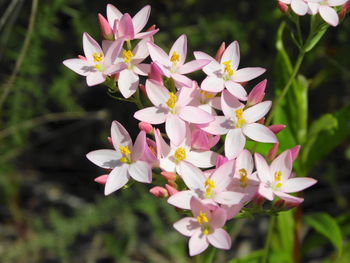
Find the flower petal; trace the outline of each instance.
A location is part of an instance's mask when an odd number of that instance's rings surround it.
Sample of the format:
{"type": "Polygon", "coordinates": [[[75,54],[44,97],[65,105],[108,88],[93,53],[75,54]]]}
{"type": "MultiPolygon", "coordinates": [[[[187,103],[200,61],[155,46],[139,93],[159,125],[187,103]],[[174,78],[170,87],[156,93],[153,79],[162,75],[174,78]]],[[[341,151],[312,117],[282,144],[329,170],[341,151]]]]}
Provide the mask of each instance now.
{"type": "Polygon", "coordinates": [[[189,88],[193,87],[192,86],[192,80],[185,76],[177,73],[172,73],[171,76],[175,81],[178,86],[185,86],[189,88]]]}
{"type": "Polygon", "coordinates": [[[147,79],[145,87],[146,87],[146,89],[147,95],[150,100],[155,106],[159,107],[167,102],[169,98],[169,92],[164,86],[159,83],[155,81],[147,79]]]}
{"type": "Polygon", "coordinates": [[[193,165],[185,161],[181,161],[179,165],[179,173],[188,188],[195,191],[196,190],[205,191],[204,184],[206,177],[200,169],[193,165]]]}
{"type": "Polygon", "coordinates": [[[214,229],[216,230],[212,233],[208,235],[208,240],[210,244],[217,248],[227,250],[231,248],[232,241],[230,236],[226,231],[221,228],[217,229],[214,229]]]}
{"type": "Polygon", "coordinates": [[[269,129],[265,126],[261,124],[257,123],[252,123],[244,125],[242,129],[243,133],[251,139],[255,141],[267,143],[277,143],[278,141],[276,135],[269,129]]]}
{"type": "Polygon", "coordinates": [[[169,59],[167,54],[158,46],[151,42],[148,42],[147,45],[149,52],[151,57],[154,62],[157,62],[164,66],[168,66],[168,59],[169,59]]]}
{"type": "Polygon", "coordinates": [[[271,174],[275,174],[277,172],[281,172],[281,181],[284,182],[289,178],[292,170],[293,162],[291,154],[292,153],[288,150],[287,150],[283,152],[276,158],[275,158],[271,164],[270,168],[271,174]]]}
{"type": "Polygon", "coordinates": [[[213,197],[214,201],[220,204],[227,205],[235,205],[241,203],[242,200],[245,195],[244,193],[235,192],[231,191],[224,191],[217,194],[213,197]]]}
{"type": "Polygon", "coordinates": [[[165,122],[168,114],[167,110],[163,108],[157,107],[148,107],[135,112],[134,117],[135,118],[138,120],[150,123],[151,124],[160,124],[165,122]]]}
{"type": "Polygon", "coordinates": [[[302,198],[296,197],[286,193],[278,191],[273,192],[280,198],[284,200],[288,203],[291,204],[298,205],[304,201],[304,198],[302,198]]]}
{"type": "Polygon", "coordinates": [[[227,218],[227,215],[225,210],[221,208],[217,208],[212,214],[212,218],[209,224],[215,228],[220,228],[224,226],[226,222],[227,218]]]}
{"type": "Polygon", "coordinates": [[[195,196],[195,192],[193,191],[188,190],[186,191],[180,191],[173,195],[168,198],[167,202],[172,205],[182,209],[186,209],[190,210],[190,201],[193,196],[195,196]]]}
{"type": "Polygon", "coordinates": [[[201,84],[201,89],[206,90],[204,91],[215,92],[221,92],[224,88],[224,80],[215,76],[209,76],[205,78],[201,84]]]}
{"type": "Polygon", "coordinates": [[[262,196],[268,200],[272,201],[274,198],[273,191],[271,187],[265,183],[261,183],[259,186],[258,193],[262,196]]]}
{"type": "Polygon", "coordinates": [[[187,153],[187,156],[186,161],[187,161],[198,167],[203,168],[207,168],[211,167],[215,165],[218,154],[212,151],[191,151],[187,153]]]}
{"type": "Polygon", "coordinates": [[[243,150],[245,145],[246,139],[242,132],[242,129],[237,128],[235,129],[231,129],[228,133],[225,140],[225,156],[230,159],[233,159],[237,157],[239,153],[243,150]]]}
{"type": "Polygon", "coordinates": [[[117,26],[118,30],[118,37],[121,37],[127,39],[125,40],[130,40],[134,39],[134,31],[133,22],[131,16],[127,13],[125,13],[121,18],[117,26]]]}
{"type": "Polygon", "coordinates": [[[235,71],[238,67],[240,60],[240,52],[239,45],[237,41],[234,41],[227,47],[222,56],[221,60],[221,64],[225,62],[230,61],[230,65],[233,70],[235,71]]]}
{"type": "Polygon", "coordinates": [[[140,158],[144,153],[146,147],[148,147],[146,141],[146,135],[145,131],[141,131],[138,135],[135,141],[134,147],[133,147],[131,155],[131,159],[132,161],[136,161],[140,159],[140,158]]]}
{"type": "Polygon", "coordinates": [[[181,65],[183,65],[185,61],[187,54],[187,39],[186,35],[183,34],[176,40],[171,49],[169,53],[169,66],[172,62],[170,60],[175,51],[179,56],[179,60],[178,64],[181,65]]]}
{"type": "Polygon", "coordinates": [[[106,77],[102,72],[96,71],[97,72],[92,72],[86,77],[86,81],[88,86],[94,86],[103,83],[105,81],[106,77]]]}
{"type": "Polygon", "coordinates": [[[256,153],[255,152],[254,158],[255,156],[255,162],[256,168],[258,175],[259,179],[263,182],[271,182],[272,180],[271,171],[270,173],[270,168],[267,163],[266,161],[260,154],[256,153]]]}
{"type": "Polygon", "coordinates": [[[144,27],[149,19],[151,8],[149,5],[147,5],[141,9],[132,19],[133,26],[134,28],[135,34],[139,33],[144,27]]]}
{"type": "Polygon", "coordinates": [[[92,62],[81,60],[83,59],[68,59],[63,61],[63,63],[64,65],[78,74],[83,76],[87,76],[96,70],[92,62]]]}
{"type": "Polygon", "coordinates": [[[259,120],[267,114],[271,107],[272,102],[270,101],[264,101],[253,106],[248,108],[248,109],[243,112],[243,119],[245,119],[248,123],[252,123],[257,121],[259,120]]]}
{"type": "Polygon", "coordinates": [[[301,191],[313,185],[318,181],[316,179],[303,177],[301,178],[293,178],[288,180],[284,182],[280,190],[281,191],[287,193],[292,193],[301,191]]]}
{"type": "Polygon", "coordinates": [[[329,24],[333,26],[337,26],[339,22],[339,18],[337,12],[332,8],[328,6],[322,6],[322,4],[319,8],[319,12],[321,17],[329,24]]]}
{"type": "Polygon", "coordinates": [[[220,71],[221,73],[221,67],[219,63],[212,57],[205,53],[203,52],[198,51],[194,52],[194,55],[197,60],[207,60],[212,61],[204,67],[203,70],[207,75],[212,76],[217,76],[220,71]]]}
{"type": "Polygon", "coordinates": [[[165,129],[168,136],[172,143],[179,146],[184,139],[186,135],[186,123],[177,116],[178,115],[172,114],[168,114],[165,123],[165,129]]]}
{"type": "Polygon", "coordinates": [[[224,116],[216,116],[214,121],[211,122],[207,124],[201,125],[200,126],[201,129],[208,133],[216,135],[220,135],[227,134],[232,128],[232,121],[226,117],[224,116]]]}
{"type": "Polygon", "coordinates": [[[211,62],[210,60],[198,59],[189,62],[179,67],[177,72],[180,74],[187,74],[198,70],[201,69],[207,65],[211,62]]]}
{"type": "Polygon", "coordinates": [[[180,219],[180,220],[173,224],[174,228],[183,235],[186,236],[190,237],[190,236],[194,235],[194,234],[200,227],[199,223],[197,222],[195,218],[191,217],[187,217],[180,219]]]}
{"type": "Polygon", "coordinates": [[[123,164],[120,166],[118,166],[112,170],[112,171],[108,176],[107,181],[105,185],[104,194],[108,195],[118,190],[122,187],[127,183],[129,179],[128,172],[128,166],[127,164],[123,164]]]}
{"type": "Polygon", "coordinates": [[[133,70],[126,69],[122,71],[121,71],[119,75],[118,84],[119,89],[122,94],[124,98],[128,98],[132,96],[136,91],[138,87],[139,81],[139,76],[132,71],[133,70]]]}
{"type": "Polygon", "coordinates": [[[114,150],[105,149],[101,149],[101,150],[92,151],[87,154],[86,157],[97,166],[107,169],[114,169],[119,163],[119,159],[122,157],[120,153],[114,150]]]}
{"type": "MultiPolygon", "coordinates": [[[[112,42],[107,49],[105,56],[104,64],[109,65],[114,63],[118,57],[121,51],[122,47],[124,43],[124,39],[122,38],[112,42]]],[[[109,43],[106,41],[102,43],[109,43]]]]}
{"type": "Polygon", "coordinates": [[[225,116],[231,118],[236,119],[236,115],[235,110],[239,110],[238,109],[243,107],[242,103],[233,95],[229,92],[225,90],[222,93],[221,100],[221,104],[222,110],[225,116]]]}
{"type": "Polygon", "coordinates": [[[107,7],[107,18],[110,25],[113,29],[115,19],[116,20],[120,20],[123,15],[116,7],[111,4],[108,4],[107,7]]]}
{"type": "Polygon", "coordinates": [[[291,3],[291,7],[294,12],[299,15],[302,16],[306,14],[308,9],[308,5],[302,0],[292,0],[291,3]]]}
{"type": "Polygon", "coordinates": [[[237,70],[232,77],[232,80],[236,82],[244,82],[249,81],[263,74],[266,70],[266,69],[258,67],[247,67],[249,68],[245,68],[237,70]]]}
{"type": "Polygon", "coordinates": [[[230,160],[221,165],[221,166],[214,171],[210,178],[214,181],[215,187],[215,191],[221,192],[222,191],[226,189],[232,181],[235,169],[235,162],[234,160],[230,160]]]}
{"type": "Polygon", "coordinates": [[[133,53],[132,62],[134,64],[138,64],[142,62],[143,60],[149,56],[149,51],[147,45],[147,43],[150,41],[146,39],[142,39],[142,40],[138,42],[138,43],[135,47],[132,52],[133,53]]]}
{"type": "Polygon", "coordinates": [[[214,116],[213,116],[205,111],[193,106],[185,106],[180,109],[179,113],[178,113],[180,118],[190,123],[201,124],[205,124],[211,122],[215,120],[214,116]]]}
{"type": "Polygon", "coordinates": [[[151,183],[152,181],[152,177],[151,166],[147,163],[143,161],[137,161],[134,163],[130,164],[128,171],[129,175],[135,180],[142,183],[151,183]]]}
{"type": "Polygon", "coordinates": [[[118,152],[118,154],[120,150],[119,149],[120,146],[126,146],[130,149],[132,149],[132,142],[129,134],[125,128],[117,121],[113,121],[111,127],[111,134],[112,142],[114,147],[118,152]]]}
{"type": "Polygon", "coordinates": [[[226,81],[225,84],[225,86],[230,93],[237,98],[243,101],[246,101],[247,99],[247,93],[242,85],[238,83],[231,81],[226,81]]]}
{"type": "Polygon", "coordinates": [[[87,33],[85,32],[83,35],[83,47],[85,56],[89,61],[93,62],[94,60],[93,54],[95,53],[99,54],[102,53],[103,55],[103,52],[101,48],[97,42],[87,33]]]}
{"type": "Polygon", "coordinates": [[[209,243],[205,235],[204,236],[199,228],[193,235],[192,235],[189,241],[189,255],[192,256],[198,255],[208,248],[209,244],[209,243]]]}

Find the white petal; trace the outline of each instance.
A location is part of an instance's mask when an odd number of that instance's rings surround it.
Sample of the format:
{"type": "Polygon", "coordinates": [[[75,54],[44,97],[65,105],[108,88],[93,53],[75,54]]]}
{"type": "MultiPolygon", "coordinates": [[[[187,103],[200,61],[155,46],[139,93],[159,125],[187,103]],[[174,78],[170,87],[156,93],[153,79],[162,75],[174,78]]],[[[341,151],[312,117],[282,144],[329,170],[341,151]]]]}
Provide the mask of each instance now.
{"type": "Polygon", "coordinates": [[[154,105],[158,107],[165,104],[168,101],[169,97],[169,92],[164,86],[159,84],[158,82],[150,80],[147,80],[145,85],[147,94],[148,97],[153,104],[154,105]]]}
{"type": "Polygon", "coordinates": [[[128,171],[129,175],[135,180],[142,183],[151,183],[152,181],[152,177],[151,168],[149,164],[143,161],[137,161],[137,162],[130,164],[128,171]]]}
{"type": "Polygon", "coordinates": [[[85,156],[92,162],[98,166],[107,169],[114,169],[119,163],[119,159],[122,157],[120,153],[116,151],[107,149],[101,149],[103,150],[98,150],[90,152],[85,156]]]}
{"type": "Polygon", "coordinates": [[[135,74],[132,70],[126,69],[122,71],[121,70],[118,81],[118,85],[119,89],[122,94],[124,98],[128,98],[132,96],[136,91],[138,87],[139,81],[139,76],[135,74]]]}
{"type": "Polygon", "coordinates": [[[144,27],[149,19],[151,8],[149,5],[147,5],[141,9],[132,19],[135,34],[139,33],[144,27]]]}
{"type": "Polygon", "coordinates": [[[234,41],[227,47],[222,56],[221,60],[221,64],[225,62],[230,61],[231,68],[235,71],[238,67],[240,60],[240,52],[239,45],[237,41],[234,41]]]}
{"type": "Polygon", "coordinates": [[[328,6],[322,6],[322,4],[319,8],[319,12],[321,17],[329,24],[333,26],[337,26],[339,22],[339,18],[337,12],[332,8],[328,6]]]}
{"type": "Polygon", "coordinates": [[[184,181],[187,187],[192,190],[198,190],[203,191],[205,190],[204,185],[204,183],[206,179],[206,177],[201,170],[192,164],[189,163],[185,161],[181,161],[179,165],[179,173],[184,181]]]}
{"type": "Polygon", "coordinates": [[[112,171],[108,176],[105,186],[104,194],[107,195],[108,195],[118,190],[122,187],[128,182],[129,178],[127,171],[128,169],[128,165],[124,164],[122,164],[122,165],[115,168],[112,171]]]}
{"type": "Polygon", "coordinates": [[[188,152],[186,160],[187,161],[198,167],[203,168],[208,168],[214,166],[216,162],[217,157],[217,153],[210,151],[198,152],[200,151],[192,151],[188,152]]]}
{"type": "Polygon", "coordinates": [[[243,150],[245,145],[246,139],[242,132],[242,130],[238,128],[234,129],[231,129],[228,133],[225,140],[225,156],[230,159],[233,159],[237,157],[239,153],[243,150]]]}
{"type": "Polygon", "coordinates": [[[251,123],[243,126],[242,130],[245,135],[251,139],[255,141],[267,143],[277,143],[278,141],[276,136],[270,129],[263,125],[258,123],[251,123]]]}
{"type": "Polygon", "coordinates": [[[252,123],[257,121],[259,120],[267,114],[271,107],[272,102],[270,101],[266,101],[259,103],[249,108],[243,112],[243,119],[245,119],[248,123],[252,123]]]}
{"type": "Polygon", "coordinates": [[[134,117],[135,118],[138,120],[150,123],[151,124],[160,124],[165,122],[168,112],[164,108],[154,107],[148,107],[135,112],[134,117]]]}

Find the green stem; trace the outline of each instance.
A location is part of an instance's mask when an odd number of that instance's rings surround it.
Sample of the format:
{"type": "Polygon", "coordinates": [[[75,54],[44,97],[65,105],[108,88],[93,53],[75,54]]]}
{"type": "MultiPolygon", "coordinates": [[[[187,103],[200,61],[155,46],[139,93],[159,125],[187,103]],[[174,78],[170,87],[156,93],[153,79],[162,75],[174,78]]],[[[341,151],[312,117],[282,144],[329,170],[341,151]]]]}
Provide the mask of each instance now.
{"type": "Polygon", "coordinates": [[[135,93],[135,97],[133,101],[137,106],[139,109],[143,109],[144,107],[140,97],[140,92],[138,88],[135,93]]]}
{"type": "Polygon", "coordinates": [[[276,221],[276,216],[271,216],[270,218],[268,230],[267,237],[265,243],[264,252],[262,260],[262,263],[268,263],[269,254],[271,242],[276,221]]]}
{"type": "Polygon", "coordinates": [[[273,118],[276,111],[285,97],[289,90],[299,71],[301,65],[303,61],[305,53],[303,50],[301,50],[298,57],[296,62],[292,73],[287,83],[284,87],[281,94],[278,96],[266,121],[265,125],[268,126],[271,122],[273,118]]]}
{"type": "Polygon", "coordinates": [[[296,22],[297,33],[300,46],[302,47],[303,45],[303,41],[301,29],[300,24],[299,16],[298,15],[296,22]]]}
{"type": "Polygon", "coordinates": [[[170,78],[170,88],[171,92],[176,93],[176,88],[175,83],[173,78],[170,78]]]}
{"type": "Polygon", "coordinates": [[[130,40],[126,40],[128,50],[132,50],[131,40],[130,42],[130,40]]]}

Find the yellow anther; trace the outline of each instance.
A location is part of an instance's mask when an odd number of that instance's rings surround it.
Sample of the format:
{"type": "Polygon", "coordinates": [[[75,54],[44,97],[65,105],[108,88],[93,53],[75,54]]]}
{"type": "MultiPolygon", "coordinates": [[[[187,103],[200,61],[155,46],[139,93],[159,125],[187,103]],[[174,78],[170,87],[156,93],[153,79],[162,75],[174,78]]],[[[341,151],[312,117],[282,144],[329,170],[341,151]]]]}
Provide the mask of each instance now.
{"type": "Polygon", "coordinates": [[[243,109],[241,108],[237,110],[236,109],[235,114],[237,119],[236,126],[238,128],[242,128],[242,127],[246,122],[244,118],[243,120],[243,109]]]}
{"type": "Polygon", "coordinates": [[[97,64],[95,64],[95,68],[98,70],[101,70],[102,69],[101,65],[97,64]]]}
{"type": "Polygon", "coordinates": [[[212,194],[212,191],[214,187],[215,189],[215,185],[214,181],[209,178],[205,181],[204,185],[206,190],[205,191],[205,195],[207,198],[211,198],[212,194]]]}
{"type": "Polygon", "coordinates": [[[127,157],[122,157],[118,160],[123,163],[128,163],[129,161],[127,157]]]}
{"type": "Polygon", "coordinates": [[[128,147],[129,146],[120,146],[119,148],[121,153],[126,156],[128,156],[131,152],[128,147]]]}
{"type": "Polygon", "coordinates": [[[282,183],[278,183],[274,186],[277,188],[280,188],[282,185],[282,183]]]}
{"type": "Polygon", "coordinates": [[[169,94],[169,98],[167,102],[166,101],[167,106],[171,109],[174,109],[177,101],[177,97],[174,93],[170,92],[169,94]]]}
{"type": "Polygon", "coordinates": [[[202,231],[202,232],[204,235],[208,235],[209,233],[210,227],[208,226],[206,227],[204,227],[202,231]]]}
{"type": "Polygon", "coordinates": [[[174,156],[175,160],[178,161],[178,162],[183,160],[186,159],[186,150],[182,147],[180,147],[175,151],[174,156]]]}
{"type": "Polygon", "coordinates": [[[197,222],[202,225],[202,224],[207,223],[208,223],[208,219],[205,213],[201,211],[200,212],[199,216],[197,216],[197,222]]]}
{"type": "Polygon", "coordinates": [[[282,172],[280,171],[278,171],[274,173],[274,178],[276,182],[282,181],[281,180],[282,172]]]}
{"type": "Polygon", "coordinates": [[[231,67],[231,60],[227,60],[229,61],[223,62],[224,66],[225,66],[224,71],[225,72],[230,76],[232,76],[234,73],[234,71],[231,67]]]}
{"type": "Polygon", "coordinates": [[[207,99],[211,99],[216,96],[215,95],[214,93],[210,93],[206,91],[202,90],[199,92],[207,99]]]}
{"type": "Polygon", "coordinates": [[[124,62],[128,64],[129,63],[131,62],[133,55],[132,51],[130,50],[123,50],[122,57],[123,55],[124,61],[124,62]]]}
{"type": "Polygon", "coordinates": [[[95,62],[101,62],[103,58],[103,53],[94,53],[92,54],[94,61],[95,62]]]}
{"type": "Polygon", "coordinates": [[[176,63],[180,61],[180,55],[175,51],[174,51],[170,59],[170,61],[174,64],[172,65],[176,65],[176,63]]]}
{"type": "Polygon", "coordinates": [[[245,187],[247,186],[248,176],[248,175],[246,170],[242,168],[243,169],[239,169],[239,172],[238,170],[240,177],[239,182],[240,180],[240,185],[241,187],[245,187]]]}

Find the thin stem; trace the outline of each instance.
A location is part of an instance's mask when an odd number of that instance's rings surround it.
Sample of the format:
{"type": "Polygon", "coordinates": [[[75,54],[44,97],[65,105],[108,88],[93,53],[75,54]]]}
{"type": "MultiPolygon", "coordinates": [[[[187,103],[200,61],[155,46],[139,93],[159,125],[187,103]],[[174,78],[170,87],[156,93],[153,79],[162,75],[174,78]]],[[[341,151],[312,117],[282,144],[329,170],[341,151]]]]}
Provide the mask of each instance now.
{"type": "Polygon", "coordinates": [[[1,90],[3,90],[2,97],[1,95],[0,102],[0,111],[5,101],[9,94],[15,80],[26,55],[30,42],[34,27],[35,19],[37,11],[38,5],[39,0],[33,0],[32,3],[31,13],[30,16],[28,30],[23,44],[20,53],[16,62],[15,67],[9,79],[4,83],[0,89],[1,90]]]}
{"type": "Polygon", "coordinates": [[[270,218],[268,230],[267,237],[265,243],[264,252],[262,260],[262,263],[267,263],[268,261],[269,254],[271,242],[276,221],[276,216],[273,216],[273,214],[270,218]]]}
{"type": "Polygon", "coordinates": [[[132,50],[131,40],[130,42],[130,40],[126,40],[128,50],[132,50]]]}
{"type": "Polygon", "coordinates": [[[298,38],[300,46],[301,48],[303,45],[303,41],[301,29],[300,24],[299,16],[298,15],[296,22],[295,21],[296,25],[298,38]]]}
{"type": "Polygon", "coordinates": [[[136,104],[139,109],[143,109],[144,107],[140,97],[140,93],[138,88],[135,93],[134,103],[136,104]]]}
{"type": "Polygon", "coordinates": [[[295,78],[299,71],[301,65],[303,61],[305,53],[303,50],[301,50],[298,57],[296,62],[292,73],[287,83],[284,87],[281,94],[277,97],[276,101],[273,105],[272,109],[266,121],[265,125],[268,126],[271,122],[273,118],[276,111],[285,97],[289,90],[295,78]]]}

